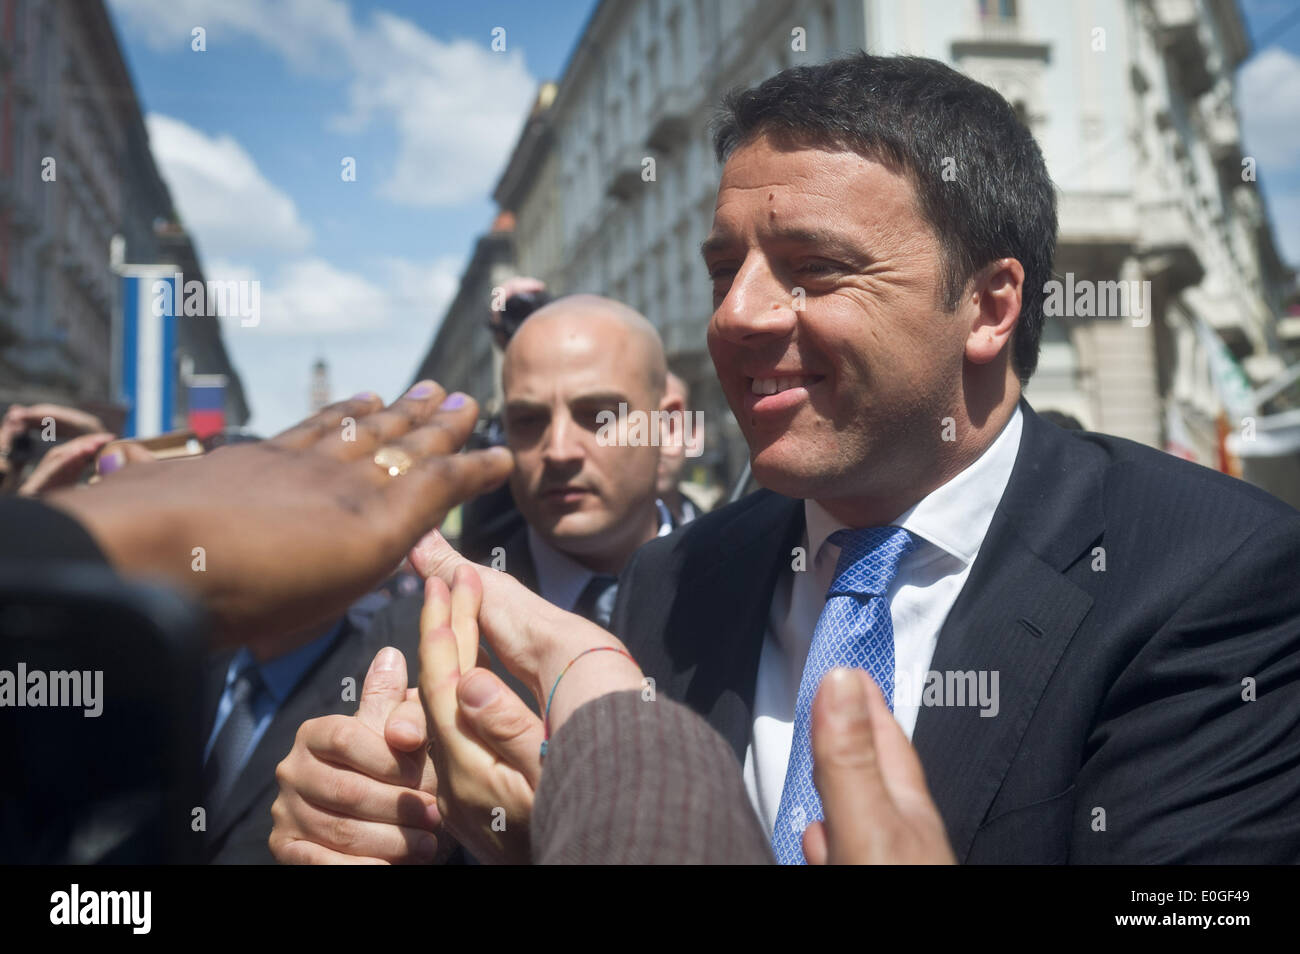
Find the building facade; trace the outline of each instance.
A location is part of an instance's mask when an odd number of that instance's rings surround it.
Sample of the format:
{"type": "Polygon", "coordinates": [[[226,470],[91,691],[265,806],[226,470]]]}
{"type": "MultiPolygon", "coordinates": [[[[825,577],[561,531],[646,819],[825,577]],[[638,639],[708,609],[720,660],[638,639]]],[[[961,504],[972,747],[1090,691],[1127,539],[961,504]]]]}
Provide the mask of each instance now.
{"type": "MultiPolygon", "coordinates": [[[[121,293],[118,267],[130,264],[174,266],[189,279],[204,280],[196,249],[178,219],[167,188],[152,157],[140,107],[111,22],[101,0],[0,0],[0,313],[0,405],[49,401],[94,409],[111,426],[124,415],[115,369],[115,325],[120,324],[121,293]]],[[[239,376],[231,366],[216,318],[186,317],[178,323],[173,361],[176,372],[225,375],[226,422],[242,425],[249,414],[239,376]]],[[[170,416],[174,427],[186,426],[185,388],[180,388],[170,416]]]]}
{"type": "Polygon", "coordinates": [[[735,0],[641,0],[598,3],[545,109],[534,111],[503,174],[495,199],[516,216],[515,257],[521,272],[544,279],[557,293],[592,291],[623,300],[645,313],[662,332],[673,368],[693,385],[692,403],[711,424],[709,456],[719,470],[733,476],[745,460],[745,448],[717,385],[704,344],[712,293],[696,249],[710,227],[719,172],[707,123],[724,91],[756,83],[788,66],[815,63],[846,52],[908,53],[937,58],[1000,90],[1034,132],[1059,191],[1060,232],[1054,278],[1062,285],[1061,304],[1045,328],[1040,365],[1025,394],[1033,404],[1074,415],[1083,425],[1182,453],[1210,466],[1224,466],[1224,442],[1247,435],[1246,414],[1264,420],[1272,409],[1247,400],[1297,359],[1294,323],[1279,325],[1283,294],[1294,277],[1279,259],[1250,158],[1242,152],[1234,74],[1251,49],[1234,0],[851,0],[735,0]],[[1225,398],[1224,373],[1245,379],[1225,398]]]}
{"type": "Polygon", "coordinates": [[[514,216],[502,212],[487,233],[479,238],[462,275],[456,296],[448,307],[429,350],[417,369],[414,380],[435,379],[447,392],[460,391],[476,398],[484,414],[496,414],[500,408],[500,377],[501,353],[494,347],[487,323],[496,289],[517,272],[513,238],[514,216]]]}

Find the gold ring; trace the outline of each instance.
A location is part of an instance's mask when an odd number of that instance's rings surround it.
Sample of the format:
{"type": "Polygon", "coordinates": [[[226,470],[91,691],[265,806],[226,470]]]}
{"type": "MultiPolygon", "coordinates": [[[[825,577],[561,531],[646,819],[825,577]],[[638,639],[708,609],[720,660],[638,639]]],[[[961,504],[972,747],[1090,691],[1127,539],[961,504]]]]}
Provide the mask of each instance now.
{"type": "Polygon", "coordinates": [[[413,459],[404,451],[397,447],[389,445],[380,448],[374,455],[373,462],[386,471],[390,477],[397,477],[405,474],[410,470],[414,463],[413,459]]]}

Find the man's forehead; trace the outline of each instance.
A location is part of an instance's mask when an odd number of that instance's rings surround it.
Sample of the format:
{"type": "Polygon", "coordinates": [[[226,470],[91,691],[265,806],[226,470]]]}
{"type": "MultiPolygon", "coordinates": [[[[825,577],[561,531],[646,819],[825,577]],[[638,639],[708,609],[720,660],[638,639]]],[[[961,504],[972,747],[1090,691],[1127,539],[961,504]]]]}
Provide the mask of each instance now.
{"type": "Polygon", "coordinates": [[[551,400],[558,398],[568,402],[582,395],[620,393],[626,390],[628,378],[635,364],[634,356],[635,348],[614,346],[618,342],[604,342],[596,336],[575,335],[538,335],[536,345],[512,350],[504,370],[504,381],[507,401],[514,397],[551,400]]]}
{"type": "Polygon", "coordinates": [[[756,224],[770,237],[812,242],[845,232],[845,227],[856,230],[915,209],[914,194],[908,178],[853,151],[812,147],[779,150],[760,140],[738,148],[728,160],[720,182],[712,229],[702,248],[704,252],[756,224]]]}

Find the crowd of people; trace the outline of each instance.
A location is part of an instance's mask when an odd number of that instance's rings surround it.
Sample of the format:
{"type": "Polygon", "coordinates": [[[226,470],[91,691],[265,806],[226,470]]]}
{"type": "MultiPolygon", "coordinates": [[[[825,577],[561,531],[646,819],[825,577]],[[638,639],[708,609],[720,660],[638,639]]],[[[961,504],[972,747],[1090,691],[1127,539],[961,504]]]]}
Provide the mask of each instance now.
{"type": "MultiPolygon", "coordinates": [[[[1300,513],[1252,486],[1128,441],[1046,421],[1022,394],[1035,370],[1056,237],[1055,193],[1032,135],[995,91],[932,60],[860,54],[783,73],[724,99],[714,135],[722,171],[712,229],[700,246],[715,301],[707,341],[720,384],[748,445],[756,491],[715,509],[680,492],[684,434],[637,442],[602,438],[601,414],[624,407],[679,421],[690,400],[652,324],[626,304],[585,292],[552,298],[538,281],[523,282],[495,327],[503,353],[500,418],[484,428],[475,400],[423,380],[388,407],[371,393],[332,406],[271,439],[227,446],[191,461],[159,461],[78,411],[16,406],[5,417],[0,460],[45,417],[80,436],[51,450],[28,476],[8,467],[0,578],[31,573],[75,582],[78,566],[110,566],[116,580],[157,580],[201,607],[202,616],[157,624],[204,634],[203,691],[172,704],[194,721],[188,752],[161,781],[194,794],[196,857],[212,863],[1039,863],[1296,862],[1300,853],[1300,589],[1300,513]],[[464,516],[454,542],[434,530],[458,503],[464,516]],[[462,452],[475,430],[496,436],[462,452]]],[[[24,860],[86,858],[88,834],[68,821],[24,860]]],[[[32,791],[5,794],[28,821],[42,814],[32,791]]]]}

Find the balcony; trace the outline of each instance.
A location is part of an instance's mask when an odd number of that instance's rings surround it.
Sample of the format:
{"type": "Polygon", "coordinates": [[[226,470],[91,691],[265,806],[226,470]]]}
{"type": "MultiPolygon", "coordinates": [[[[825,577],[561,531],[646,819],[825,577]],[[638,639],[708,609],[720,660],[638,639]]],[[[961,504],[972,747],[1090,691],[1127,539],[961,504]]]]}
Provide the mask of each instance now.
{"type": "Polygon", "coordinates": [[[623,200],[630,199],[643,184],[641,176],[642,170],[641,164],[638,160],[630,159],[622,159],[616,161],[613,171],[609,179],[606,190],[608,195],[623,200]]]}
{"type": "Polygon", "coordinates": [[[1131,193],[1125,192],[1060,192],[1058,196],[1058,231],[1060,244],[1108,245],[1129,246],[1135,241],[1138,230],[1131,193]]]}
{"type": "Polygon", "coordinates": [[[1210,155],[1222,182],[1226,185],[1240,177],[1241,167],[1240,127],[1237,117],[1227,104],[1222,104],[1206,113],[1204,119],[1205,136],[1210,155]]]}
{"type": "Polygon", "coordinates": [[[1210,291],[1200,287],[1189,287],[1182,292],[1182,300],[1194,312],[1205,320],[1215,331],[1237,358],[1252,354],[1253,348],[1246,309],[1243,302],[1223,292],[1210,291]]]}
{"type": "Polygon", "coordinates": [[[1048,61],[1050,50],[1049,44],[1026,36],[1017,17],[996,15],[976,16],[967,23],[962,35],[952,42],[952,57],[957,63],[968,57],[1021,58],[1048,61]]]}
{"type": "Polygon", "coordinates": [[[1139,203],[1137,215],[1139,235],[1137,253],[1143,261],[1144,271],[1154,276],[1158,275],[1168,282],[1167,290],[1172,293],[1199,283],[1204,275],[1204,269],[1192,240],[1192,227],[1184,210],[1178,200],[1168,199],[1154,202],[1139,203]]]}
{"type": "Polygon", "coordinates": [[[688,92],[680,87],[673,87],[665,90],[656,102],[651,112],[648,132],[646,142],[647,147],[655,151],[668,152],[686,139],[689,134],[689,122],[692,104],[688,92]]]}
{"type": "Polygon", "coordinates": [[[1213,77],[1208,68],[1208,50],[1202,39],[1196,0],[1155,0],[1153,7],[1156,22],[1154,32],[1157,43],[1174,66],[1187,98],[1195,98],[1207,92],[1213,84],[1213,77]]]}

